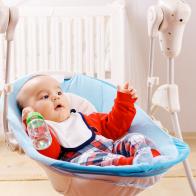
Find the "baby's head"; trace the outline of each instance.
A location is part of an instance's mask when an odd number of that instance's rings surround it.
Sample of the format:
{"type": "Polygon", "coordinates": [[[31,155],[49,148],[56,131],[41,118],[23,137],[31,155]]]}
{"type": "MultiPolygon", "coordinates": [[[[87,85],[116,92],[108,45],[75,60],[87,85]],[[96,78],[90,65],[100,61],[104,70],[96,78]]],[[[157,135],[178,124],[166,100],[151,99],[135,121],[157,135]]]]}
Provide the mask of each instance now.
{"type": "Polygon", "coordinates": [[[55,121],[56,122],[60,122],[70,117],[70,108],[69,103],[67,98],[61,89],[59,82],[52,77],[51,77],[47,75],[40,75],[34,77],[27,81],[24,85],[20,90],[17,96],[17,102],[21,110],[27,107],[32,107],[34,111],[38,112],[43,115],[43,117],[47,120],[55,121]]]}

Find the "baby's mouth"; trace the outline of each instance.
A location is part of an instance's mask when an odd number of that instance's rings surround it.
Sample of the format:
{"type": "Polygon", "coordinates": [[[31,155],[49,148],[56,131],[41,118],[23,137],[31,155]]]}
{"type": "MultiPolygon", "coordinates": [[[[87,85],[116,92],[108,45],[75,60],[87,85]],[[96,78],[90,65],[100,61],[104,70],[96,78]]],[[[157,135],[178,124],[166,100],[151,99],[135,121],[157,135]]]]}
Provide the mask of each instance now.
{"type": "Polygon", "coordinates": [[[64,107],[60,104],[59,104],[55,106],[55,110],[58,110],[63,108],[64,107]]]}

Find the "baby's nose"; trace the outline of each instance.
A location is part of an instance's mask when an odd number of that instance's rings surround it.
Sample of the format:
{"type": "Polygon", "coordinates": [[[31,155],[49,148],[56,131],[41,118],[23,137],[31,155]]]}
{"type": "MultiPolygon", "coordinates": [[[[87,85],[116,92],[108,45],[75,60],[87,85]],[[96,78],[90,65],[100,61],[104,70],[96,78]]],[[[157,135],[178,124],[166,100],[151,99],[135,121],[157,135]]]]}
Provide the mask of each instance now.
{"type": "Polygon", "coordinates": [[[58,95],[54,95],[53,97],[52,95],[52,101],[54,101],[60,98],[59,97],[58,95]]]}

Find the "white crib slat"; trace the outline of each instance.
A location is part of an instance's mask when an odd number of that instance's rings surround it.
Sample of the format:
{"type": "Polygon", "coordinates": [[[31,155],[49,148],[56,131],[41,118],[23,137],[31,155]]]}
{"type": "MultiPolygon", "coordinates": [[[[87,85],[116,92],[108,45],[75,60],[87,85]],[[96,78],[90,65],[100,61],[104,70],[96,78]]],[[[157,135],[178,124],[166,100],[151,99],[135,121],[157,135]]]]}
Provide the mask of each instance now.
{"type": "Polygon", "coordinates": [[[104,61],[104,49],[105,51],[104,44],[104,17],[100,16],[99,16],[95,19],[97,20],[96,23],[96,34],[97,34],[96,38],[97,54],[97,66],[96,64],[97,72],[97,76],[100,78],[105,78],[105,74],[104,61]]]}
{"type": "Polygon", "coordinates": [[[40,71],[41,62],[40,59],[40,46],[39,48],[40,44],[40,32],[39,27],[38,18],[35,18],[35,33],[36,31],[35,36],[35,41],[36,45],[35,43],[36,51],[36,59],[35,57],[36,61],[36,66],[35,66],[37,71],[40,71]]]}
{"type": "Polygon", "coordinates": [[[73,35],[72,33],[72,38],[73,44],[72,42],[73,46],[73,54],[72,52],[73,62],[72,60],[73,71],[75,72],[76,69],[77,71],[77,37],[76,39],[77,33],[77,26],[76,21],[73,17],[73,24],[72,29],[73,35]]]}
{"type": "Polygon", "coordinates": [[[64,48],[63,49],[64,45],[63,47],[64,42],[63,37],[64,32],[63,25],[62,17],[60,17],[59,20],[59,47],[58,45],[59,49],[59,69],[62,70],[63,70],[63,65],[64,57],[63,52],[62,52],[64,48]]]}
{"type": "MultiPolygon", "coordinates": [[[[93,23],[94,21],[93,17],[88,17],[86,20],[85,26],[86,26],[85,30],[86,34],[86,60],[87,66],[86,64],[87,70],[87,74],[93,76],[94,76],[95,72],[95,65],[94,60],[95,62],[94,56],[95,56],[94,39],[95,39],[94,36],[95,35],[93,23]]],[[[98,29],[98,31],[96,33],[100,31],[98,29]]]]}
{"type": "Polygon", "coordinates": [[[27,70],[28,68],[27,73],[30,73],[35,72],[39,70],[38,65],[39,67],[39,62],[38,60],[37,53],[39,53],[39,49],[37,50],[39,44],[38,40],[39,41],[38,37],[39,35],[39,30],[37,26],[37,21],[35,17],[26,17],[28,20],[26,24],[27,26],[26,30],[27,28],[26,38],[24,39],[26,51],[27,55],[26,54],[27,70]]]}
{"type": "Polygon", "coordinates": [[[47,42],[46,38],[45,34],[46,36],[46,31],[45,26],[46,20],[45,22],[44,17],[39,17],[38,21],[37,19],[38,25],[37,23],[38,27],[38,32],[37,30],[38,36],[38,45],[37,45],[39,49],[37,50],[39,50],[38,59],[39,66],[39,70],[45,70],[47,69],[47,65],[46,46],[47,42]]]}
{"type": "Polygon", "coordinates": [[[41,21],[41,17],[37,18],[36,16],[36,28],[37,32],[36,30],[37,34],[37,51],[36,49],[37,53],[37,57],[38,69],[39,71],[42,70],[43,62],[41,57],[42,45],[43,42],[41,34],[41,23],[40,25],[41,21]]]}
{"type": "Polygon", "coordinates": [[[26,55],[27,71],[30,72],[31,72],[33,64],[32,63],[32,59],[31,61],[32,57],[31,55],[32,49],[32,36],[31,34],[32,30],[31,26],[32,28],[31,23],[31,18],[26,18],[27,21],[26,26],[27,24],[26,31],[26,38],[25,42],[26,42],[25,44],[26,48],[25,46],[26,50],[26,55]]]}
{"type": "Polygon", "coordinates": [[[94,71],[95,63],[95,55],[94,50],[95,52],[94,45],[94,24],[93,26],[94,22],[94,18],[92,17],[90,18],[89,19],[89,35],[90,33],[89,40],[89,70],[88,74],[92,76],[94,76],[95,70],[94,71]]]}
{"type": "Polygon", "coordinates": [[[55,64],[53,65],[55,70],[59,70],[60,64],[59,57],[60,49],[59,47],[60,43],[59,39],[60,41],[59,37],[60,39],[59,26],[59,17],[54,17],[54,25],[53,23],[54,27],[53,25],[54,31],[54,50],[55,60],[55,64]]]}
{"type": "Polygon", "coordinates": [[[104,80],[105,76],[105,17],[101,16],[100,19],[100,26],[101,24],[100,30],[100,34],[101,32],[100,37],[101,46],[100,48],[101,52],[100,50],[100,59],[101,63],[100,68],[101,79],[102,77],[104,80]]]}
{"type": "Polygon", "coordinates": [[[105,55],[104,53],[105,57],[105,71],[108,73],[112,72],[111,71],[111,22],[110,17],[105,17],[105,34],[104,32],[105,36],[105,55]]]}
{"type": "Polygon", "coordinates": [[[73,51],[74,61],[73,63],[74,67],[74,72],[78,72],[77,71],[80,73],[84,72],[83,71],[82,66],[82,23],[80,19],[76,18],[74,19],[73,28],[73,34],[74,44],[73,42],[74,46],[74,53],[73,51]]]}
{"type": "Polygon", "coordinates": [[[28,18],[24,18],[24,23],[23,25],[24,37],[22,38],[23,40],[24,47],[23,45],[24,49],[23,53],[24,51],[24,57],[23,55],[24,61],[24,67],[25,73],[26,75],[29,71],[30,67],[28,63],[28,45],[27,47],[28,33],[27,25],[28,21],[27,22],[28,18]]]}
{"type": "Polygon", "coordinates": [[[86,69],[86,73],[91,76],[94,76],[95,74],[95,57],[94,38],[95,40],[94,34],[95,32],[94,27],[94,23],[95,21],[93,17],[86,17],[85,22],[85,49],[86,69]]]}
{"type": "Polygon", "coordinates": [[[44,70],[47,70],[48,66],[48,39],[47,24],[48,24],[47,17],[43,17],[43,22],[42,20],[43,24],[42,23],[43,27],[42,25],[43,36],[42,34],[43,40],[43,46],[42,44],[43,50],[43,58],[44,66],[44,70]]]}
{"type": "Polygon", "coordinates": [[[85,72],[83,70],[83,62],[82,64],[83,60],[83,35],[82,26],[83,28],[82,24],[82,20],[79,18],[78,17],[77,24],[77,28],[78,26],[77,32],[77,36],[78,48],[77,46],[78,50],[78,61],[77,65],[78,63],[79,72],[81,73],[85,72]]]}
{"type": "Polygon", "coordinates": [[[84,66],[85,64],[84,69],[85,73],[88,74],[90,73],[90,63],[89,59],[90,51],[89,52],[90,48],[89,46],[90,46],[89,40],[90,42],[89,37],[90,39],[89,23],[89,18],[87,17],[86,16],[84,22],[85,26],[84,24],[85,30],[85,59],[84,66]]]}
{"type": "Polygon", "coordinates": [[[72,60],[72,19],[68,18],[66,20],[66,32],[65,30],[66,34],[65,36],[66,44],[66,49],[67,47],[66,54],[66,61],[67,69],[65,69],[69,72],[72,72],[73,71],[72,60]]]}
{"type": "Polygon", "coordinates": [[[37,47],[36,45],[37,49],[37,60],[39,68],[39,70],[46,70],[47,66],[47,60],[48,62],[47,55],[47,39],[46,35],[47,33],[46,24],[47,22],[45,17],[39,17],[38,19],[38,16],[36,22],[38,23],[36,24],[37,28],[37,47]]]}
{"type": "Polygon", "coordinates": [[[99,40],[100,34],[100,28],[97,17],[96,16],[95,23],[95,36],[96,34],[95,41],[95,76],[97,77],[99,71],[100,61],[100,57],[99,59],[100,55],[100,49],[99,51],[100,47],[100,38],[99,40]]]}
{"type": "Polygon", "coordinates": [[[49,23],[48,33],[49,37],[48,35],[49,51],[49,68],[50,70],[54,70],[55,60],[55,45],[54,28],[55,24],[53,23],[55,23],[54,18],[50,18],[49,23]]]}
{"type": "Polygon", "coordinates": [[[18,43],[16,49],[16,50],[18,53],[18,61],[17,68],[19,72],[18,76],[24,75],[26,73],[25,58],[25,42],[24,44],[25,32],[24,25],[25,21],[24,18],[20,18],[20,20],[18,26],[18,36],[17,40],[18,38],[18,43]]]}
{"type": "Polygon", "coordinates": [[[60,37],[61,41],[60,39],[60,58],[61,70],[66,70],[67,68],[66,54],[67,50],[66,43],[67,45],[66,40],[66,32],[67,34],[66,27],[66,22],[65,18],[61,17],[61,29],[60,33],[61,31],[60,37]]]}
{"type": "Polygon", "coordinates": [[[51,57],[51,45],[50,41],[51,37],[51,18],[49,17],[47,17],[47,38],[46,36],[47,41],[48,51],[47,50],[48,54],[47,52],[48,64],[48,70],[50,70],[51,61],[50,63],[51,57]]]}
{"type": "Polygon", "coordinates": [[[29,20],[29,25],[28,23],[29,28],[29,32],[28,32],[30,40],[28,40],[29,42],[28,48],[29,52],[29,57],[30,55],[29,62],[30,70],[31,72],[35,72],[37,69],[38,64],[37,63],[37,57],[36,52],[37,54],[36,50],[37,46],[36,47],[37,43],[36,42],[37,38],[38,34],[37,36],[36,25],[36,18],[34,17],[30,17],[29,20]]]}

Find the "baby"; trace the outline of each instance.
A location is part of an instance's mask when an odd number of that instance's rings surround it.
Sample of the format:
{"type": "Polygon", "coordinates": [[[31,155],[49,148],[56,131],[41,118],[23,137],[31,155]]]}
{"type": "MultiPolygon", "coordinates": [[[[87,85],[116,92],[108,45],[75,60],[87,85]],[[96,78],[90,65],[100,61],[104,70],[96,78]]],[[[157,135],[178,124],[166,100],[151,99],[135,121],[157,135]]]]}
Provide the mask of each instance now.
{"type": "MultiPolygon", "coordinates": [[[[51,130],[50,132],[52,136],[52,144],[45,150],[40,150],[39,152],[49,157],[83,165],[95,165],[99,166],[118,165],[128,165],[138,163],[137,160],[142,160],[142,156],[150,153],[150,157],[154,157],[160,155],[151,141],[141,134],[135,133],[131,133],[127,134],[135,115],[136,111],[134,104],[137,98],[135,90],[126,83],[122,86],[118,86],[117,95],[112,109],[108,114],[95,112],[89,115],[87,115],[77,112],[72,112],[67,96],[61,90],[59,82],[52,77],[45,75],[39,75],[32,78],[26,82],[20,90],[17,96],[17,101],[18,105],[22,111],[22,119],[24,123],[29,113],[35,111],[42,114],[51,130]],[[147,146],[151,150],[142,152],[142,147],[147,146]]],[[[144,158],[143,162],[147,161],[144,158]]]]}

